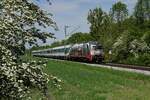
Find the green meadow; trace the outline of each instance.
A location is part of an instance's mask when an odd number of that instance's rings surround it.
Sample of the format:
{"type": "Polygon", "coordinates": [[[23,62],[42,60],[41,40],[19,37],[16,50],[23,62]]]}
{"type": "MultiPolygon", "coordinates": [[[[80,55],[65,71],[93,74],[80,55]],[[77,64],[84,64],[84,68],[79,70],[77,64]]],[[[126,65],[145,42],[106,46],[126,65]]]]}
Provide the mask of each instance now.
{"type": "MultiPolygon", "coordinates": [[[[141,74],[133,73],[129,72],[119,71],[109,69],[92,67],[87,65],[81,64],[77,62],[61,61],[49,60],[47,64],[47,67],[44,69],[47,74],[51,75],[51,74],[56,76],[60,79],[62,80],[61,86],[61,90],[57,88],[56,88],[50,81],[48,85],[49,89],[49,95],[51,96],[52,100],[150,100],[150,94],[149,96],[150,90],[150,76],[146,76],[141,74]]],[[[38,99],[38,93],[35,93],[34,97],[32,97],[36,100],[38,99]]]]}

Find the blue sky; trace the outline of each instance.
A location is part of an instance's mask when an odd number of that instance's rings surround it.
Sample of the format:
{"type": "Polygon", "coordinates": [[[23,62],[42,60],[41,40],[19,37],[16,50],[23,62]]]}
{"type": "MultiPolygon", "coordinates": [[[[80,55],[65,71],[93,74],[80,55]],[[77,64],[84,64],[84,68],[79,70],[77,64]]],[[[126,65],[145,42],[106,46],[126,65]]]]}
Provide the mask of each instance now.
{"type": "MultiPolygon", "coordinates": [[[[104,11],[109,12],[110,9],[114,3],[118,1],[122,1],[126,4],[128,5],[129,13],[133,12],[133,9],[137,0],[51,0],[52,4],[51,6],[45,1],[47,0],[38,0],[37,4],[43,9],[47,11],[47,12],[51,12],[53,14],[53,18],[56,22],[59,29],[59,31],[52,31],[54,32],[57,39],[56,40],[61,40],[65,38],[64,33],[64,26],[67,25],[72,26],[66,30],[68,33],[75,29],[76,27],[80,26],[80,28],[75,32],[89,32],[89,25],[87,21],[87,16],[89,9],[93,9],[97,7],[101,7],[104,11]]],[[[49,44],[53,42],[54,40],[51,39],[50,38],[46,44],[49,44]]],[[[47,31],[51,31],[51,29],[44,29],[47,31]]]]}

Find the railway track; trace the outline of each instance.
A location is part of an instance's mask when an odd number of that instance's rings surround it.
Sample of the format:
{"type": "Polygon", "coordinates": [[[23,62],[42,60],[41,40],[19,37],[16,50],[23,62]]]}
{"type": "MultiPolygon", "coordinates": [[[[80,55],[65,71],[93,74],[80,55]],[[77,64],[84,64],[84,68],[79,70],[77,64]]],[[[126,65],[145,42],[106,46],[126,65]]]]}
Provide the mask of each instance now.
{"type": "Polygon", "coordinates": [[[142,66],[135,65],[123,64],[119,64],[111,63],[107,63],[103,65],[107,65],[116,67],[127,68],[141,70],[146,71],[150,71],[150,67],[142,66]]]}
{"type": "Polygon", "coordinates": [[[84,64],[92,66],[97,67],[107,68],[116,70],[125,71],[138,73],[146,75],[150,75],[150,67],[142,66],[133,65],[123,64],[107,63],[103,64],[94,64],[82,63],[84,64]]]}
{"type": "MultiPolygon", "coordinates": [[[[149,75],[150,77],[150,67],[143,66],[133,65],[123,64],[109,63],[98,64],[96,63],[87,63],[83,62],[69,61],[75,63],[79,63],[87,65],[94,67],[98,67],[111,69],[123,71],[133,72],[142,74],[147,75],[149,75]]],[[[66,60],[54,59],[50,59],[53,60],[58,60],[56,61],[60,60],[58,61],[64,61],[66,60]]]]}

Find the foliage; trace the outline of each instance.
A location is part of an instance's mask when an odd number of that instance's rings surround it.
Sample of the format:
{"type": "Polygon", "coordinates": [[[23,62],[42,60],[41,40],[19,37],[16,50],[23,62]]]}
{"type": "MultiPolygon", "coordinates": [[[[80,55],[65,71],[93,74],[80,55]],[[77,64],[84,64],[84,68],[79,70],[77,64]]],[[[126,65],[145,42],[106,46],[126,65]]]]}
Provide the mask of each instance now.
{"type": "Polygon", "coordinates": [[[114,60],[125,59],[127,58],[130,51],[129,46],[130,42],[134,39],[128,34],[130,33],[125,31],[124,35],[123,33],[120,37],[118,37],[116,41],[113,45],[114,59],[113,57],[114,60]]]}
{"type": "MultiPolygon", "coordinates": [[[[150,4],[149,0],[138,0],[138,1],[135,7],[133,15],[129,16],[128,17],[128,12],[127,5],[120,1],[115,3],[112,7],[110,11],[109,16],[104,12],[103,12],[101,8],[95,8],[94,10],[90,10],[87,19],[88,17],[88,20],[91,25],[90,27],[91,35],[94,39],[92,40],[96,40],[101,42],[104,47],[105,51],[106,56],[108,51],[108,50],[112,49],[113,51],[112,60],[116,62],[120,62],[124,61],[124,62],[128,63],[127,59],[133,58],[131,56],[137,60],[134,61],[138,62],[138,60],[143,59],[148,59],[150,58],[149,53],[150,48],[149,46],[150,44],[149,39],[150,41],[149,33],[150,25],[149,16],[150,4]],[[146,54],[149,56],[142,56],[140,55],[145,55],[146,54]]],[[[148,65],[150,62],[146,63],[144,63],[148,61],[141,60],[143,61],[143,64],[148,65]]]]}
{"type": "Polygon", "coordinates": [[[127,5],[123,3],[120,1],[118,2],[113,5],[111,11],[112,9],[111,14],[112,19],[118,23],[121,23],[122,22],[127,18],[128,14],[127,5]]]}
{"type": "Polygon", "coordinates": [[[148,0],[138,0],[138,2],[136,4],[134,13],[135,19],[136,17],[137,22],[139,25],[144,23],[145,20],[150,20],[150,1],[148,0]]]}
{"type": "Polygon", "coordinates": [[[144,32],[146,33],[144,34],[142,39],[146,42],[150,49],[150,31],[146,31],[148,32],[144,32]]]}
{"type": "Polygon", "coordinates": [[[67,40],[63,40],[61,41],[57,41],[53,42],[50,46],[52,48],[53,47],[65,45],[67,42],[67,40]]]}
{"type": "Polygon", "coordinates": [[[38,30],[35,26],[35,24],[37,24],[44,27],[49,26],[55,26],[55,22],[52,21],[45,12],[41,10],[38,6],[28,0],[19,0],[21,1],[15,0],[2,0],[1,2],[0,0],[1,6],[1,11],[0,15],[1,15],[0,19],[1,31],[2,33],[0,41],[3,45],[8,44],[5,46],[7,46],[13,50],[10,51],[13,51],[15,53],[24,52],[24,49],[23,49],[22,49],[27,41],[29,44],[32,44],[36,42],[38,38],[44,41],[48,37],[52,37],[53,34],[44,32],[41,32],[39,28],[38,30]],[[17,52],[15,52],[16,50],[17,48],[17,52]],[[7,34],[9,35],[4,35],[7,34]]]}
{"type": "Polygon", "coordinates": [[[45,28],[48,26],[55,28],[56,28],[55,22],[51,19],[51,14],[48,15],[47,13],[42,10],[36,5],[35,5],[34,1],[28,0],[1,0],[0,3],[0,55],[0,99],[8,99],[13,100],[11,99],[19,100],[26,97],[30,91],[30,89],[34,87],[37,88],[43,92],[46,97],[47,95],[47,81],[46,74],[42,72],[42,64],[37,62],[32,61],[30,62],[23,62],[21,58],[20,57],[25,51],[25,43],[34,44],[36,43],[37,39],[40,39],[45,42],[46,38],[49,37],[53,37],[53,34],[40,31],[41,30],[34,26],[40,26],[45,28]]]}
{"type": "Polygon", "coordinates": [[[120,62],[122,63],[126,63],[135,65],[139,65],[146,66],[144,65],[149,66],[150,66],[150,62],[149,64],[150,58],[150,53],[141,53],[143,54],[138,54],[138,57],[130,56],[126,59],[121,60],[120,62]]]}
{"type": "Polygon", "coordinates": [[[77,33],[76,33],[72,35],[67,39],[67,43],[79,43],[91,41],[92,39],[91,35],[88,33],[83,33],[79,32],[77,33]]]}
{"type": "Polygon", "coordinates": [[[150,59],[150,56],[149,47],[146,42],[146,41],[143,40],[143,36],[142,38],[137,37],[136,34],[131,33],[133,32],[127,32],[127,31],[124,33],[119,37],[118,37],[116,42],[114,43],[113,48],[114,53],[113,56],[114,54],[113,58],[114,56],[113,60],[120,62],[122,62],[122,61],[127,63],[134,64],[146,65],[150,66],[148,65],[150,64],[148,60],[145,59],[150,59]],[[131,58],[134,61],[131,63],[131,58]],[[137,63],[138,62],[140,63],[137,63]]]}
{"type": "Polygon", "coordinates": [[[98,40],[101,35],[102,37],[102,29],[103,31],[102,26],[105,24],[103,22],[105,21],[103,20],[105,16],[104,13],[101,8],[95,8],[94,10],[90,10],[88,15],[87,19],[91,25],[91,27],[90,25],[91,35],[95,38],[93,39],[98,40]]]}
{"type": "Polygon", "coordinates": [[[55,86],[59,89],[61,90],[62,88],[60,84],[62,83],[62,79],[61,81],[58,77],[51,75],[50,78],[52,82],[54,85],[55,86]]]}
{"type": "Polygon", "coordinates": [[[12,55],[11,51],[4,47],[5,46],[0,45],[1,48],[0,49],[1,52],[0,53],[1,56],[0,57],[1,60],[0,61],[0,94],[1,95],[0,99],[18,99],[23,98],[29,95],[25,93],[29,93],[31,88],[34,87],[39,88],[43,93],[47,93],[47,87],[46,85],[48,80],[46,78],[46,74],[43,73],[41,67],[43,66],[41,62],[37,64],[35,63],[38,63],[34,61],[26,63],[19,63],[19,64],[14,61],[17,59],[16,57],[12,55]]]}
{"type": "Polygon", "coordinates": [[[110,28],[111,22],[110,17],[106,14],[107,13],[101,10],[103,9],[99,8],[95,8],[94,10],[90,10],[88,15],[87,19],[91,26],[90,25],[90,29],[91,33],[90,31],[92,38],[93,36],[93,40],[95,40],[99,42],[105,46],[106,46],[105,44],[105,40],[108,44],[111,44],[111,41],[108,40],[108,38],[112,38],[111,35],[111,26],[110,28]]]}

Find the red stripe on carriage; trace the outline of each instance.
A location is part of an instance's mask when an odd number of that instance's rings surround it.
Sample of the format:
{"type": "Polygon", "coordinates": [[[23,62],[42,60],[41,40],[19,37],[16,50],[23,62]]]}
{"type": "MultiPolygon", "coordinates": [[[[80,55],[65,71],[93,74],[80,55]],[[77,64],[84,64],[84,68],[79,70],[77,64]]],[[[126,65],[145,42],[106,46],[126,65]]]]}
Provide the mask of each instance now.
{"type": "Polygon", "coordinates": [[[86,57],[89,61],[92,61],[92,57],[91,53],[88,53],[86,57]]]}

